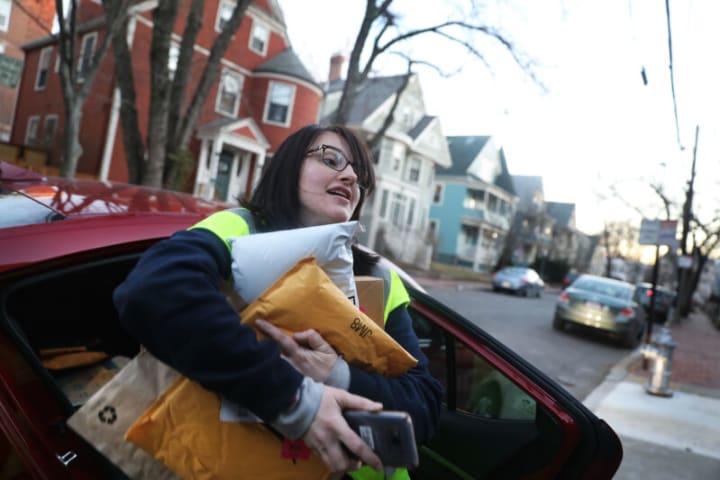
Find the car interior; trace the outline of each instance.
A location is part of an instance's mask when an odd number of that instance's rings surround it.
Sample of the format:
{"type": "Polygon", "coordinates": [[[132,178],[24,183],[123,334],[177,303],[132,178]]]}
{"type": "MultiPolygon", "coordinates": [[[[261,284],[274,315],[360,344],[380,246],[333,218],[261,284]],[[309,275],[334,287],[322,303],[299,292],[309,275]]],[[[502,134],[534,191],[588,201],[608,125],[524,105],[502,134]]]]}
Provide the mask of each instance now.
{"type": "MultiPolygon", "coordinates": [[[[420,446],[420,466],[411,472],[413,479],[516,478],[537,471],[557,473],[558,465],[566,462],[570,449],[565,427],[548,405],[558,405],[553,398],[571,398],[569,394],[552,383],[543,384],[542,375],[479,328],[427,295],[409,287],[413,301],[409,309],[422,349],[430,361],[432,373],[445,387],[444,408],[436,435],[429,444],[420,446]],[[517,378],[523,378],[524,389],[518,385],[517,378]]],[[[13,284],[0,295],[0,314],[3,326],[21,351],[43,377],[68,416],[138,352],[140,345],[120,326],[112,301],[112,292],[136,263],[139,254],[110,255],[106,253],[66,268],[55,266],[45,273],[36,272],[13,284]]],[[[573,398],[564,408],[581,429],[596,429],[573,398]]],[[[580,458],[590,452],[573,452],[580,458]]]]}

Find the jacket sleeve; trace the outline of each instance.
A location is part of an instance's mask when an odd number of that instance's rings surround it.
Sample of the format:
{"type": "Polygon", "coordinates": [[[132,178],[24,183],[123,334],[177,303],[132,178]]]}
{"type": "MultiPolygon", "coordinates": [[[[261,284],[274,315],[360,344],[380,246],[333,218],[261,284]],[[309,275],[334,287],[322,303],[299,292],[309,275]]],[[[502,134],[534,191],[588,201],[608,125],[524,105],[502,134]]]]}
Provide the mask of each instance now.
{"type": "Polygon", "coordinates": [[[428,367],[428,360],[420,349],[417,337],[412,328],[412,322],[406,307],[400,305],[391,312],[386,323],[386,332],[391,336],[418,360],[418,364],[399,377],[386,377],[350,366],[351,376],[349,392],[361,395],[382,403],[384,409],[405,411],[411,414],[417,443],[427,442],[433,435],[439,418],[443,389],[440,383],[431,376],[428,367]]]}
{"type": "Polygon", "coordinates": [[[230,277],[231,258],[227,246],[215,235],[206,229],[200,228],[176,233],[170,238],[156,244],[147,251],[127,278],[114,292],[114,300],[120,321],[151,353],[189,378],[247,408],[266,421],[272,420],[292,403],[294,396],[302,381],[302,376],[291,365],[281,358],[279,348],[275,342],[265,341],[257,342],[253,329],[242,324],[218,287],[219,282],[230,277]]]}

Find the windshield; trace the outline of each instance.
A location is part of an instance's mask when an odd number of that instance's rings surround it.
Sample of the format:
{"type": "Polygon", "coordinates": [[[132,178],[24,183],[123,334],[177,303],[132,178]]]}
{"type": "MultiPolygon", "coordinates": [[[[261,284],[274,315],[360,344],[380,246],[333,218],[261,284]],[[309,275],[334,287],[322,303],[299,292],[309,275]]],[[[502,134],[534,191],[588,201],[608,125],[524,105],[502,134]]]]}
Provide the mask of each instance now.
{"type": "Polygon", "coordinates": [[[602,282],[591,279],[584,278],[580,278],[573,283],[572,288],[599,294],[606,296],[622,299],[629,299],[631,296],[631,290],[621,285],[618,285],[606,282],[602,282]]]}

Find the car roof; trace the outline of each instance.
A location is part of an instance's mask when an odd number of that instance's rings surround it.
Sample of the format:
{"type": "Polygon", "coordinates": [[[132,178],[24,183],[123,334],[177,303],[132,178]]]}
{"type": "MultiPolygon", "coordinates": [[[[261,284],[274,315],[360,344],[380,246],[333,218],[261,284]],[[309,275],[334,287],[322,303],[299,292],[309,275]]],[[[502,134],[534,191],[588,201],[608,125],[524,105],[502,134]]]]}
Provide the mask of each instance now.
{"type": "Polygon", "coordinates": [[[42,176],[5,162],[0,163],[0,272],[45,260],[90,250],[135,242],[154,241],[186,228],[212,213],[233,206],[227,203],[204,200],[186,193],[161,190],[143,186],[101,181],[42,176]],[[31,209],[34,213],[28,221],[25,217],[31,209]]]}
{"type": "Polygon", "coordinates": [[[628,282],[607,277],[605,277],[589,274],[582,274],[573,282],[573,286],[577,282],[582,279],[588,279],[599,282],[609,284],[625,287],[634,288],[634,285],[628,282]]]}
{"type": "MultiPolygon", "coordinates": [[[[0,162],[0,181],[5,193],[11,191],[48,208],[63,218],[98,215],[197,213],[206,215],[222,208],[228,208],[229,204],[205,200],[186,193],[157,189],[149,187],[115,182],[45,176],[22,169],[6,162],[0,162]]],[[[0,198],[0,208],[4,198],[0,198]]]]}

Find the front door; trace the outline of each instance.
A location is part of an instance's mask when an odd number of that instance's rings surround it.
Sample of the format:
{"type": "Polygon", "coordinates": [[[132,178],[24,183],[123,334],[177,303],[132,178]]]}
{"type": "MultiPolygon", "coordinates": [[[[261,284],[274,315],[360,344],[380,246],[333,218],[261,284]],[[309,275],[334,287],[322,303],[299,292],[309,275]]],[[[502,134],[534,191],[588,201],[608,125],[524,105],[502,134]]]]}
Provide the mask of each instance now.
{"type": "Polygon", "coordinates": [[[220,155],[215,180],[215,189],[214,200],[227,201],[228,192],[234,154],[228,150],[223,150],[220,155]]]}

